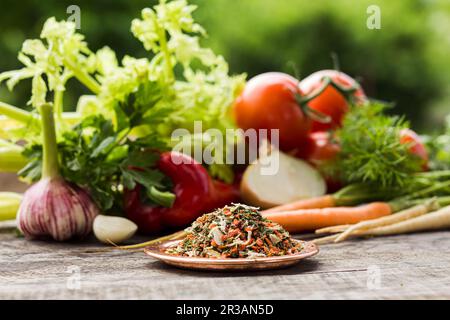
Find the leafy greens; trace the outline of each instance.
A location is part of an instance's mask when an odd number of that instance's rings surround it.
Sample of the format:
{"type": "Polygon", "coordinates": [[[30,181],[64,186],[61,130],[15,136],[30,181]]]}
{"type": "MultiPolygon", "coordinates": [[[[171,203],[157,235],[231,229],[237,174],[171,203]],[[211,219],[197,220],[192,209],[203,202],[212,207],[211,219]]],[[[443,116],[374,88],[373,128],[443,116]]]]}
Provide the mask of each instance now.
{"type": "MultiPolygon", "coordinates": [[[[229,109],[245,82],[245,75],[229,76],[227,62],[210,49],[200,46],[200,38],[206,35],[205,30],[193,20],[192,12],[197,8],[184,0],[162,1],[154,7],[143,9],[141,18],[133,20],[131,30],[149,52],[149,57],[139,59],[126,55],[120,63],[112,49],[105,47],[95,52],[90,50],[82,35],[76,32],[75,23],[49,18],[45,24],[39,39],[25,41],[18,58],[24,65],[23,69],[0,73],[0,83],[6,80],[10,91],[20,80],[32,78],[32,92],[29,104],[34,107],[53,99],[57,127],[58,145],[62,174],[69,181],[87,187],[103,211],[121,207],[121,194],[124,188],[132,188],[137,182],[145,187],[148,198],[157,203],[170,206],[174,196],[168,193],[170,183],[154,167],[157,160],[148,150],[164,151],[172,147],[171,134],[176,129],[182,128],[187,130],[189,139],[205,148],[204,132],[210,128],[219,129],[225,136],[225,130],[234,126],[229,116],[229,109]],[[91,91],[92,95],[80,97],[75,113],[70,115],[64,111],[64,95],[66,82],[73,76],[91,91]],[[194,134],[194,121],[201,121],[203,132],[194,134]],[[135,166],[146,169],[137,171],[129,169],[135,166]]],[[[28,143],[24,154],[30,161],[20,174],[32,182],[40,177],[41,150],[40,129],[22,121],[23,115],[17,109],[16,115],[8,111],[12,119],[23,123],[23,130],[1,130],[2,138],[14,141],[25,139],[28,143]]],[[[210,174],[229,182],[233,180],[233,172],[226,163],[209,166],[210,174]]],[[[225,157],[226,151],[234,145],[226,145],[218,156],[225,157]]]]}
{"type": "Polygon", "coordinates": [[[430,170],[450,170],[450,116],[447,116],[446,121],[446,126],[444,132],[441,134],[433,136],[426,136],[425,138],[426,144],[430,153],[430,170]]]}
{"type": "MultiPolygon", "coordinates": [[[[123,188],[132,189],[139,183],[145,188],[147,197],[155,203],[166,206],[171,206],[175,196],[169,192],[170,183],[160,171],[154,169],[159,158],[158,154],[150,150],[163,151],[167,149],[166,144],[156,135],[150,135],[132,140],[129,135],[133,128],[140,125],[144,121],[141,108],[151,108],[150,101],[146,100],[146,95],[152,83],[149,83],[132,96],[138,101],[143,100],[148,104],[135,103],[127,105],[127,109],[121,110],[120,122],[115,125],[102,115],[94,115],[86,117],[69,131],[65,131],[58,145],[61,166],[61,174],[69,181],[87,188],[93,198],[101,209],[105,211],[117,211],[122,210],[122,196],[123,188]]],[[[37,181],[41,177],[42,146],[38,144],[31,144],[25,151],[25,155],[31,160],[28,164],[19,174],[29,181],[37,181]]]]}
{"type": "Polygon", "coordinates": [[[409,145],[401,143],[400,134],[401,130],[407,127],[407,122],[401,117],[382,114],[388,106],[379,102],[373,101],[365,105],[352,107],[344,119],[342,127],[336,133],[341,149],[336,162],[335,160],[330,168],[326,168],[342,178],[346,183],[364,183],[376,186],[381,189],[404,187],[414,178],[414,173],[420,172],[420,160],[408,151],[409,145]]]}

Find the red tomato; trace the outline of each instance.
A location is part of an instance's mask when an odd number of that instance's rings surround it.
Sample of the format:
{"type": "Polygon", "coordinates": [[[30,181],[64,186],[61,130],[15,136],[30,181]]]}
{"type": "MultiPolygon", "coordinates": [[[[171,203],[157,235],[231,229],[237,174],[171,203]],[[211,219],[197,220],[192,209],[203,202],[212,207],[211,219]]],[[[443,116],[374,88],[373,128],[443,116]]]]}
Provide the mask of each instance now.
{"type": "Polygon", "coordinates": [[[311,132],[308,137],[308,143],[306,149],[305,158],[310,162],[315,164],[319,164],[326,161],[332,161],[336,157],[340,150],[340,146],[337,142],[333,140],[332,134],[329,132],[318,131],[320,132],[311,132]]]}
{"type": "MultiPolygon", "coordinates": [[[[312,131],[324,131],[340,127],[343,117],[348,110],[349,106],[348,102],[345,96],[331,85],[328,85],[324,91],[318,96],[309,102],[308,105],[313,109],[331,117],[332,121],[329,123],[323,123],[315,121],[312,121],[312,131]]],[[[344,88],[350,88],[354,86],[359,86],[357,82],[352,78],[344,73],[334,70],[323,70],[314,73],[302,80],[299,85],[302,92],[306,95],[310,95],[320,89],[323,85],[324,78],[328,77],[335,83],[344,88]]],[[[352,94],[358,103],[366,100],[366,97],[361,87],[352,94]]]]}
{"type": "Polygon", "coordinates": [[[304,113],[296,100],[296,95],[301,95],[301,91],[298,87],[298,81],[294,78],[286,74],[274,72],[259,75],[249,80],[241,95],[239,96],[234,105],[233,110],[234,117],[238,126],[244,130],[251,129],[279,129],[279,148],[284,151],[289,151],[301,146],[305,143],[311,123],[309,119],[304,113]]]}
{"type": "Polygon", "coordinates": [[[413,154],[417,156],[422,159],[422,168],[424,171],[428,170],[428,161],[429,159],[427,151],[419,136],[412,130],[410,129],[403,129],[400,133],[400,142],[403,144],[409,144],[409,151],[413,154]]]}
{"type": "MultiPolygon", "coordinates": [[[[320,168],[320,166],[325,164],[329,161],[333,161],[337,156],[341,149],[339,144],[334,140],[332,134],[329,132],[317,131],[319,132],[313,132],[309,134],[308,145],[306,149],[306,160],[315,166],[320,168]]],[[[343,186],[342,182],[336,177],[328,175],[324,175],[325,180],[327,185],[327,193],[332,193],[342,188],[343,186]]]]}

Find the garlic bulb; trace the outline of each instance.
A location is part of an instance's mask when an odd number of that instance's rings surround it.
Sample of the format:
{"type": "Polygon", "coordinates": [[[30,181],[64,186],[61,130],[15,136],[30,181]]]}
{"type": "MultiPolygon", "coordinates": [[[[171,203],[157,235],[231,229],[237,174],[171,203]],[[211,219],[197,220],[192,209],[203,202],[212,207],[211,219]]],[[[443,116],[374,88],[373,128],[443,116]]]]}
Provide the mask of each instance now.
{"type": "Polygon", "coordinates": [[[92,229],[93,220],[98,213],[98,209],[86,191],[79,187],[64,180],[59,174],[57,146],[55,129],[52,108],[49,104],[41,105],[39,109],[41,115],[43,136],[43,158],[42,177],[40,181],[29,188],[25,193],[17,215],[17,225],[24,235],[29,239],[50,237],[58,241],[62,241],[77,237],[82,237],[90,233],[92,229]]]}
{"type": "Polygon", "coordinates": [[[24,197],[18,212],[17,223],[19,228],[27,239],[44,238],[49,236],[58,241],[63,241],[76,237],[80,238],[87,235],[91,232],[94,219],[98,213],[98,209],[84,190],[75,185],[69,183],[58,177],[56,178],[45,178],[32,186],[25,192],[24,197]]]}
{"type": "Polygon", "coordinates": [[[117,244],[122,242],[130,238],[134,235],[137,230],[137,225],[133,222],[125,218],[113,216],[100,215],[95,218],[93,226],[93,230],[95,235],[98,240],[104,243],[108,243],[112,242],[117,244]]]}

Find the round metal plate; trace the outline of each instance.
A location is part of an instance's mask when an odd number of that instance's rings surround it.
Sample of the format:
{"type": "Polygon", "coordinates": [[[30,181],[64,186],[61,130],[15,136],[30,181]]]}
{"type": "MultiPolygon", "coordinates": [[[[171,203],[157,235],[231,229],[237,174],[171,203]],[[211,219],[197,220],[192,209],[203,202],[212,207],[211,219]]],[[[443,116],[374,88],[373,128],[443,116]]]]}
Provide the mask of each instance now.
{"type": "Polygon", "coordinates": [[[147,247],[143,250],[146,254],[170,265],[185,269],[206,270],[229,271],[262,270],[277,269],[287,267],[297,263],[301,260],[316,255],[319,251],[318,247],[313,243],[297,240],[293,240],[303,243],[303,250],[298,253],[290,255],[259,258],[232,258],[224,259],[208,258],[194,257],[178,256],[167,254],[165,251],[169,248],[176,246],[182,240],[174,240],[147,247]]]}

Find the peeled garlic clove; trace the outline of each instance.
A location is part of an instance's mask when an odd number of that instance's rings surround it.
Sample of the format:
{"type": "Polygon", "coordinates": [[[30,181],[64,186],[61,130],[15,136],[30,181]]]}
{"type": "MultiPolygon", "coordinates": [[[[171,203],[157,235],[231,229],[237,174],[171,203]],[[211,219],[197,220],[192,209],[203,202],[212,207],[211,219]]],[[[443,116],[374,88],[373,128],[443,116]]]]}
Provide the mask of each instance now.
{"type": "Polygon", "coordinates": [[[104,243],[120,243],[130,238],[134,235],[137,230],[137,225],[131,221],[125,218],[113,216],[98,215],[95,219],[93,225],[93,230],[96,238],[100,241],[104,243]]]}

